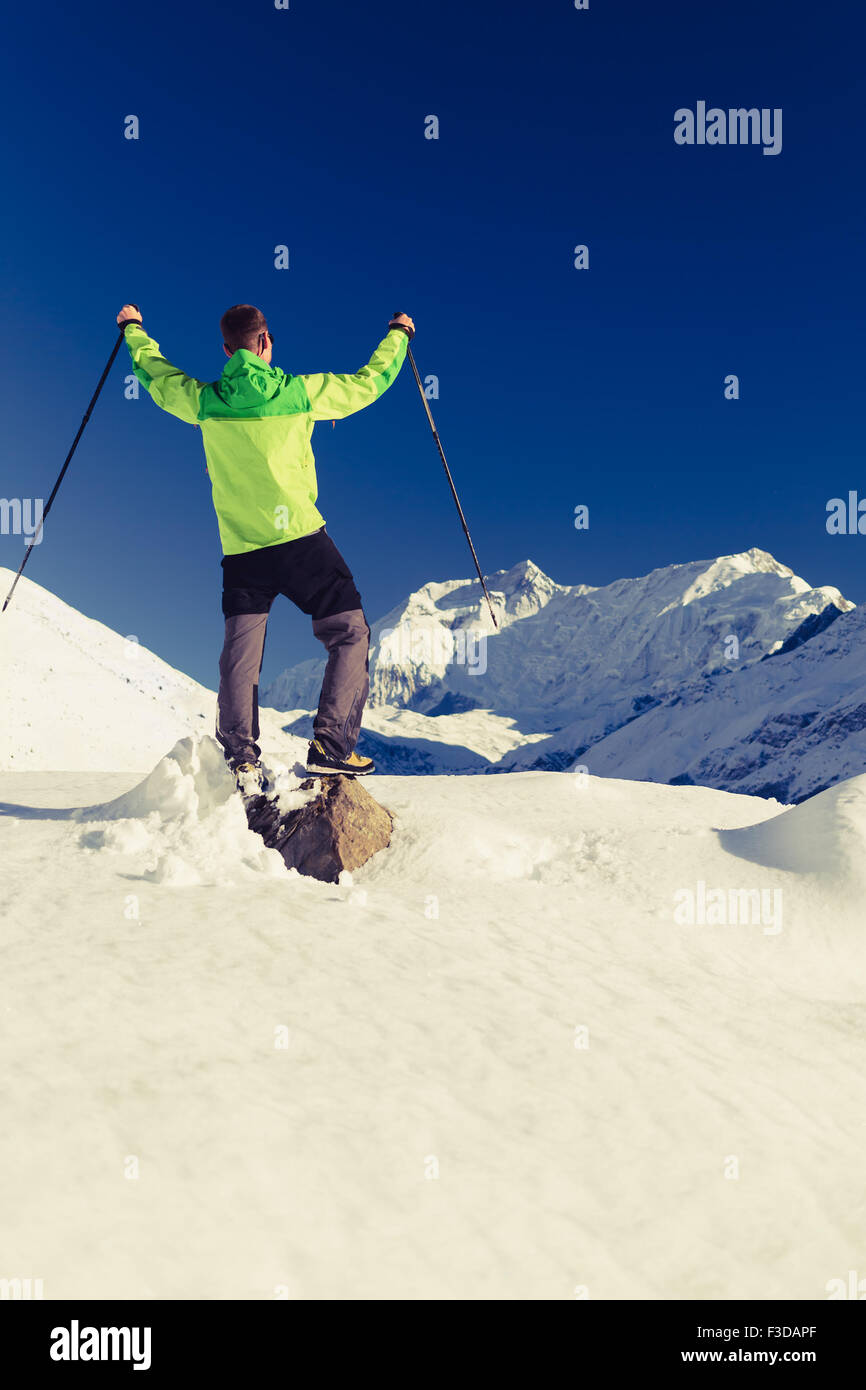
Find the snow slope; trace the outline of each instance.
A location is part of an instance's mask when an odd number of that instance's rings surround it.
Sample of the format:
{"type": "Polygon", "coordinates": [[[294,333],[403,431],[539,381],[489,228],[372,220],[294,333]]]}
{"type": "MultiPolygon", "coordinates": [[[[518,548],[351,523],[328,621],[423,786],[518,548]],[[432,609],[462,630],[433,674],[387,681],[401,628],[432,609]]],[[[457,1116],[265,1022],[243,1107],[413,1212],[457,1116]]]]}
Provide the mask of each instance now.
{"type": "MultiPolygon", "coordinates": [[[[288,872],[248,829],[213,741],[189,738],[141,781],[121,774],[10,772],[0,775],[0,909],[4,937],[0,1005],[6,1093],[0,1143],[1,1275],[42,1277],[46,1297],[568,1299],[584,1288],[592,1298],[825,1298],[827,1281],[863,1264],[862,1079],[866,1065],[862,1010],[865,778],[857,778],[797,809],[709,790],[540,773],[498,777],[376,778],[371,787],[398,818],[391,848],[340,886],[324,885],[288,872]],[[676,918],[683,900],[753,889],[774,906],[753,921],[693,926],[676,918]]],[[[284,797],[303,796],[287,767],[278,768],[284,797]]]]}
{"type": "MultiPolygon", "coordinates": [[[[166,749],[189,732],[212,732],[215,720],[215,695],[137,643],[78,612],[42,587],[23,576],[18,585],[13,602],[0,619],[0,769],[67,770],[149,770],[166,749]]],[[[273,711],[262,714],[263,733],[275,749],[287,746],[281,731],[283,720],[273,711]]],[[[13,572],[0,567],[0,589],[5,595],[13,579],[13,572]]]]}
{"type": "MultiPolygon", "coordinates": [[[[866,613],[860,609],[845,614],[826,630],[790,652],[774,656],[743,671],[687,685],[663,703],[579,755],[593,773],[668,782],[691,782],[797,802],[833,783],[863,773],[866,760],[866,613]]],[[[575,749],[581,731],[567,728],[554,740],[516,751],[513,762],[526,764],[538,755],[549,761],[555,744],[561,755],[575,749]]]]}

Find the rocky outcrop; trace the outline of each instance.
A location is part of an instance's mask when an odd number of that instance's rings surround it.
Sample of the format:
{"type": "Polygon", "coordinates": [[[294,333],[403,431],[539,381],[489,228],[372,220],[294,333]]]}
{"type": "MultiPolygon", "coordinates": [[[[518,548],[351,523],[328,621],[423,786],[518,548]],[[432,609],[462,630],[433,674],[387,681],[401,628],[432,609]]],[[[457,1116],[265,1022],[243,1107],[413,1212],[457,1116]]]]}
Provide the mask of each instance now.
{"type": "Polygon", "coordinates": [[[355,870],[389,845],[394,819],[355,778],[341,776],[309,780],[301,784],[301,790],[311,790],[318,786],[318,791],[303,807],[281,814],[278,803],[264,796],[252,797],[246,805],[249,828],[262,836],[266,846],[278,850],[288,867],[325,882],[336,882],[343,870],[355,870]]]}

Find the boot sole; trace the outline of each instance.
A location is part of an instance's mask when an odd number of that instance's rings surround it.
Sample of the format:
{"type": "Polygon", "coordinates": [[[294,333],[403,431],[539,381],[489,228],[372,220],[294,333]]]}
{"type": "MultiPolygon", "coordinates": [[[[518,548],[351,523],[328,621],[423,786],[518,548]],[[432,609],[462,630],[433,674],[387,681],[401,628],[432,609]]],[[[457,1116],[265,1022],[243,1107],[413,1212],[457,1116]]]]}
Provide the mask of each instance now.
{"type": "Polygon", "coordinates": [[[369,775],[375,771],[374,766],[367,769],[349,770],[307,763],[306,770],[308,774],[323,775],[344,776],[353,777],[369,775]]]}

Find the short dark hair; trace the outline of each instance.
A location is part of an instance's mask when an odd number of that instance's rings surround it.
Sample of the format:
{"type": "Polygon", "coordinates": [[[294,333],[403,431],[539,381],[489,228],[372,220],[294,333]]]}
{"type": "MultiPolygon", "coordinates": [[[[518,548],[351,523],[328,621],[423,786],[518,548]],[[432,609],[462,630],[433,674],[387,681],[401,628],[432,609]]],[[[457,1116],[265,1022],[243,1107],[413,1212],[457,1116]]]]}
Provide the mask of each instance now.
{"type": "Polygon", "coordinates": [[[257,307],[247,304],[239,304],[231,307],[222,315],[220,325],[225,345],[234,352],[242,348],[252,351],[257,351],[260,337],[268,331],[267,321],[263,313],[257,307]]]}

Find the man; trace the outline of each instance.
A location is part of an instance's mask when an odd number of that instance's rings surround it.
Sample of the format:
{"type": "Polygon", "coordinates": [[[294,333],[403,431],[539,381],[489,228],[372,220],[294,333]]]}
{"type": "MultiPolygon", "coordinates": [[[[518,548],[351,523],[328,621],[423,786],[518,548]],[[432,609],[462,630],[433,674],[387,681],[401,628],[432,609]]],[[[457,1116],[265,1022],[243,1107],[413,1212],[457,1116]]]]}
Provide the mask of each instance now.
{"type": "Polygon", "coordinates": [[[306,767],[310,773],[361,775],[375,771],[373,762],[354,753],[369,688],[368,655],[370,632],[350,570],[326,531],[324,519],[316,507],[317,483],[310,437],[316,421],[343,418],[371,404],[392,384],[402,366],[415,324],[405,313],[396,315],[368,364],[352,375],[326,373],[292,376],[271,365],[274,340],[262,311],[250,305],[233,305],[220,320],[227,363],[219,380],[208,384],[187,376],[161,356],[158,344],[144,332],[138,308],[126,303],[118,315],[136,375],[160,407],[201,429],[224,555],[222,608],[225,618],[225,642],[221,658],[216,734],[240,788],[249,792],[266,786],[259,759],[258,689],[269,610],[276,596],[282,593],[313,618],[313,631],[329,652],[306,767]]]}

